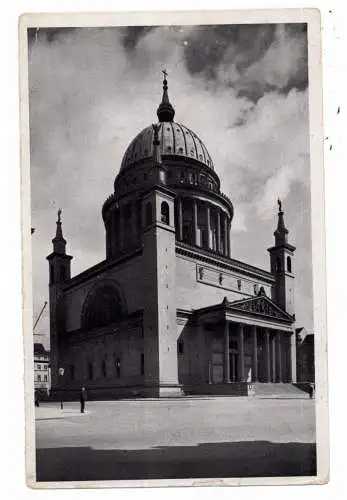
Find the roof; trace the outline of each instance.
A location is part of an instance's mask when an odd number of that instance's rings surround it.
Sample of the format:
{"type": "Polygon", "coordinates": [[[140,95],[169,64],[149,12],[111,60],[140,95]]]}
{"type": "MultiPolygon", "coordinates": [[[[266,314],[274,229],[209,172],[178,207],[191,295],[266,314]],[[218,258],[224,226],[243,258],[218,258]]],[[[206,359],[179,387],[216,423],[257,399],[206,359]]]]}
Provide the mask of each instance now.
{"type": "MultiPolygon", "coordinates": [[[[160,143],[159,148],[163,161],[165,161],[165,157],[171,157],[173,156],[192,159],[197,161],[212,169],[213,169],[213,161],[204,144],[198,136],[185,125],[171,121],[173,122],[164,122],[160,123],[159,138],[160,143]]],[[[121,170],[132,164],[153,156],[153,143],[154,133],[153,126],[149,125],[138,134],[130,143],[124,155],[121,166],[121,170]]]]}
{"type": "Polygon", "coordinates": [[[48,355],[51,353],[48,350],[47,351],[43,345],[44,344],[38,343],[34,343],[34,354],[37,355],[48,355]]]}

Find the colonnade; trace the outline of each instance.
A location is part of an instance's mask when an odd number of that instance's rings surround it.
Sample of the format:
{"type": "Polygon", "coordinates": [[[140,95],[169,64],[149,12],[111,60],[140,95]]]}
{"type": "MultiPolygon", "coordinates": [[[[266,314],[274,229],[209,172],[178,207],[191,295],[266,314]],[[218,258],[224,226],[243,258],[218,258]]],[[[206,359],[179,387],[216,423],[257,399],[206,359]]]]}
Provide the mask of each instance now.
{"type": "MultiPolygon", "coordinates": [[[[288,378],[295,382],[295,375],[293,372],[293,334],[291,334],[291,343],[288,342],[288,333],[285,339],[285,333],[281,331],[263,328],[253,325],[248,328],[248,338],[251,342],[251,352],[247,353],[251,355],[251,382],[278,382],[288,381],[288,378]],[[258,358],[261,351],[261,359],[258,358]],[[289,362],[289,366],[283,366],[289,362]],[[290,371],[290,376],[288,373],[288,367],[290,371]]],[[[233,381],[246,382],[247,378],[245,371],[245,325],[241,323],[232,323],[225,321],[223,349],[224,359],[224,382],[229,383],[233,381]],[[235,381],[235,375],[230,373],[231,362],[230,362],[233,351],[237,359],[237,372],[235,381]],[[232,349],[230,339],[234,339],[238,349],[232,349]],[[235,327],[231,338],[230,327],[231,323],[235,327]]]]}
{"type": "Polygon", "coordinates": [[[177,198],[177,222],[178,226],[176,231],[178,240],[200,247],[212,250],[226,256],[230,256],[230,226],[231,222],[226,212],[220,208],[205,201],[201,201],[194,198],[177,198]],[[187,238],[184,234],[184,214],[187,208],[183,206],[185,201],[192,205],[192,210],[191,218],[192,224],[192,233],[191,238],[187,238]],[[204,213],[204,223],[202,227],[198,220],[198,202],[204,213]]]}
{"type": "Polygon", "coordinates": [[[106,247],[109,254],[113,255],[134,245],[140,241],[142,222],[142,205],[138,200],[134,202],[121,205],[112,211],[106,225],[106,247]]]}
{"type": "MultiPolygon", "coordinates": [[[[230,256],[230,218],[226,212],[219,207],[210,203],[192,198],[183,198],[179,197],[176,202],[176,233],[178,241],[182,241],[195,246],[215,251],[221,255],[230,256]],[[187,223],[187,216],[189,219],[189,235],[185,234],[184,228],[187,223]]],[[[142,213],[145,209],[139,200],[125,204],[121,204],[111,212],[106,222],[106,244],[108,255],[114,255],[138,243],[141,237],[141,231],[143,223],[146,219],[146,213],[142,213]]]]}

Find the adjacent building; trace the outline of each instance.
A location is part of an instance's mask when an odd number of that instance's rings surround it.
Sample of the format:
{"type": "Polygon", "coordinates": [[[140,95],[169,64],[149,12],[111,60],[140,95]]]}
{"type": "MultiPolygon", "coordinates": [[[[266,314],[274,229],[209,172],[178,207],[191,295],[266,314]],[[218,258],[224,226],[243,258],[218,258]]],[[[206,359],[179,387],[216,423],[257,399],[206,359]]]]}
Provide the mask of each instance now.
{"type": "Polygon", "coordinates": [[[145,128],[130,143],[125,153],[111,193],[102,206],[102,215],[105,227],[105,260],[75,276],[71,276],[71,256],[66,253],[66,241],[63,236],[61,214],[59,210],[52,252],[47,258],[49,265],[50,319],[52,389],[64,388],[73,391],[85,386],[94,397],[161,396],[185,394],[247,394],[255,383],[296,382],[295,309],[294,305],[295,247],[290,243],[280,200],[273,242],[269,241],[269,269],[261,269],[231,256],[230,233],[234,212],[232,200],[222,192],[218,171],[205,145],[193,130],[174,120],[175,110],[169,99],[167,80],[164,76],[162,100],[157,110],[158,122],[145,128]]]}
{"type": "Polygon", "coordinates": [[[314,350],[314,333],[308,333],[304,327],[296,328],[297,350],[297,382],[302,383],[308,383],[306,382],[315,383],[315,373],[314,350]]]}
{"type": "Polygon", "coordinates": [[[50,390],[51,385],[50,376],[50,352],[46,350],[42,343],[34,343],[34,386],[35,390],[42,390],[46,392],[50,390]]]}

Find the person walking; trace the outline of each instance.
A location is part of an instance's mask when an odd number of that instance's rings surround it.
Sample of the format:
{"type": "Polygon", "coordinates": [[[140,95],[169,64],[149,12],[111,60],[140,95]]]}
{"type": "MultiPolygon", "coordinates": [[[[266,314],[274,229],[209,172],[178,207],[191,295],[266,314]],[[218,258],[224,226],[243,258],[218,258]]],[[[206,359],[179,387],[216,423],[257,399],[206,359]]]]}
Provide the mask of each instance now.
{"type": "Polygon", "coordinates": [[[83,413],[85,412],[85,403],[87,398],[86,394],[86,390],[85,387],[82,387],[80,393],[80,412],[83,413]]]}

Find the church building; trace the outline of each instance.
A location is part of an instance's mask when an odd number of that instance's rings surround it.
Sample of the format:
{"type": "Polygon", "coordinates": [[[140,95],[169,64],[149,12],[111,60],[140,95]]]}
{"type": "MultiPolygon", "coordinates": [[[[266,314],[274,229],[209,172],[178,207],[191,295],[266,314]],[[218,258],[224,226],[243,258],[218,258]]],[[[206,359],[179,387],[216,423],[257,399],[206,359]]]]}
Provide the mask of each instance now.
{"type": "Polygon", "coordinates": [[[294,246],[289,243],[280,199],[274,242],[269,249],[269,271],[232,258],[230,247],[230,231],[235,211],[231,199],[222,192],[217,170],[205,145],[194,132],[182,124],[174,121],[175,110],[169,100],[167,76],[164,71],[162,100],[157,110],[158,122],[145,128],[129,144],[114,182],[113,192],[102,205],[102,215],[105,227],[105,260],[71,278],[71,256],[66,253],[66,241],[63,236],[61,214],[59,210],[52,252],[48,257],[49,275],[51,361],[52,391],[62,389],[74,393],[84,386],[92,398],[145,397],[174,396],[188,394],[214,394],[247,395],[253,393],[259,383],[296,383],[296,351],[294,295],[294,246]]]}

